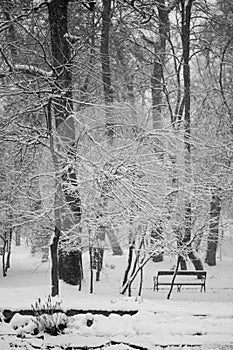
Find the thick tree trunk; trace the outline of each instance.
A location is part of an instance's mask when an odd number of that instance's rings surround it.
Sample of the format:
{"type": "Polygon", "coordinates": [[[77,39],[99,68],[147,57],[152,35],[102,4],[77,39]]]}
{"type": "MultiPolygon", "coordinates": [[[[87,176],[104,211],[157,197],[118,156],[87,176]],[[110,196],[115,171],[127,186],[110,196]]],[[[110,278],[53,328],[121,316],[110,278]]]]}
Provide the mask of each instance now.
{"type": "Polygon", "coordinates": [[[96,250],[95,260],[96,258],[96,281],[100,281],[100,273],[102,269],[103,265],[104,248],[101,248],[101,247],[96,250]]]}
{"type": "Polygon", "coordinates": [[[111,6],[112,0],[102,0],[103,7],[102,12],[102,20],[101,41],[101,45],[100,50],[101,56],[102,72],[102,76],[104,95],[105,102],[106,108],[106,124],[107,136],[111,144],[114,138],[114,124],[111,105],[113,102],[113,90],[111,80],[110,58],[109,53],[109,39],[111,23],[111,6]]]}
{"type": "MultiPolygon", "coordinates": [[[[114,100],[113,93],[111,78],[110,57],[109,53],[109,49],[111,21],[111,8],[112,0],[102,0],[103,7],[102,12],[101,44],[100,49],[101,57],[102,73],[102,77],[104,96],[105,105],[106,127],[106,135],[110,148],[113,144],[115,135],[113,115],[112,105],[114,100]]],[[[122,255],[122,250],[118,241],[118,239],[111,227],[104,227],[103,229],[107,235],[114,255],[122,255]]],[[[104,207],[106,206],[108,201],[107,196],[107,189],[103,188],[101,196],[104,203],[104,207]]]]}
{"type": "MultiPolygon", "coordinates": [[[[191,83],[189,62],[190,56],[190,30],[191,12],[192,8],[193,0],[187,0],[189,1],[181,0],[182,16],[182,38],[183,60],[183,69],[184,91],[184,140],[185,162],[185,181],[186,185],[191,184],[191,147],[190,143],[191,133],[191,124],[190,113],[191,109],[190,90],[191,83]]],[[[203,265],[200,259],[196,257],[192,249],[190,241],[191,241],[192,221],[192,207],[190,195],[187,192],[184,199],[185,206],[184,211],[185,211],[184,218],[184,236],[182,241],[183,245],[187,245],[188,251],[188,257],[192,262],[195,268],[199,269],[203,269],[203,265]]]]}
{"type": "Polygon", "coordinates": [[[51,294],[53,297],[57,295],[59,295],[59,287],[58,268],[58,247],[60,235],[60,231],[58,227],[55,226],[55,230],[53,240],[51,246],[50,245],[51,257],[52,264],[51,271],[51,278],[52,290],[51,294]]]}
{"type": "Polygon", "coordinates": [[[12,224],[12,214],[8,214],[6,218],[6,223],[2,237],[3,242],[2,255],[2,263],[3,275],[4,277],[7,276],[7,271],[10,267],[11,248],[12,238],[12,231],[13,233],[12,224]]]}
{"type": "Polygon", "coordinates": [[[65,282],[72,285],[77,285],[81,286],[81,281],[83,277],[80,273],[81,270],[82,272],[82,263],[81,252],[79,251],[70,251],[72,252],[64,253],[60,253],[59,256],[59,277],[65,282]]]}
{"type": "Polygon", "coordinates": [[[154,45],[154,57],[153,70],[151,78],[151,84],[152,106],[152,113],[153,129],[161,129],[163,125],[162,110],[163,85],[163,68],[165,55],[167,34],[168,28],[168,12],[166,8],[164,0],[158,0],[157,4],[159,23],[159,37],[158,41],[154,45]]]}
{"type": "MultiPolygon", "coordinates": [[[[191,85],[190,72],[189,62],[190,54],[190,24],[191,16],[192,0],[189,0],[186,4],[186,1],[182,0],[181,4],[182,8],[182,38],[183,60],[183,69],[184,91],[184,141],[185,163],[185,184],[188,185],[191,183],[191,149],[190,145],[191,129],[190,110],[191,108],[190,95],[190,83],[191,85]]],[[[184,233],[183,242],[184,244],[190,241],[191,237],[192,221],[192,212],[191,201],[189,193],[186,193],[184,199],[185,203],[184,224],[184,233]]]]}
{"type": "Polygon", "coordinates": [[[219,196],[215,194],[213,194],[211,203],[210,212],[210,218],[209,231],[207,245],[207,249],[205,261],[209,266],[215,266],[216,264],[216,254],[218,245],[219,233],[219,223],[221,208],[221,200],[219,196]]]}
{"type": "MultiPolygon", "coordinates": [[[[71,116],[73,110],[72,91],[71,53],[69,44],[65,36],[68,32],[68,5],[69,1],[65,0],[53,0],[48,3],[48,9],[51,40],[51,49],[54,73],[52,104],[56,130],[60,137],[60,150],[68,161],[66,162],[58,160],[57,164],[60,172],[62,172],[61,185],[61,191],[56,195],[64,197],[60,202],[66,202],[59,214],[62,218],[61,226],[54,230],[56,235],[56,229],[61,230],[61,237],[63,231],[71,231],[73,226],[77,226],[81,219],[81,207],[80,198],[77,186],[77,180],[75,171],[72,162],[74,162],[75,127],[73,118],[71,116]]],[[[77,251],[60,256],[59,271],[61,277],[68,283],[77,284],[81,287],[82,271],[81,251],[78,248],[77,251]]],[[[58,248],[59,234],[54,241],[51,250],[55,254],[54,250],[58,248]]],[[[77,245],[80,243],[77,238],[77,245]]]]}
{"type": "Polygon", "coordinates": [[[181,255],[179,255],[179,259],[180,269],[183,270],[187,270],[187,263],[183,256],[181,255]]]}
{"type": "MultiPolygon", "coordinates": [[[[156,5],[158,10],[159,28],[159,37],[158,42],[154,42],[154,58],[153,69],[151,79],[151,85],[152,107],[152,120],[153,128],[158,130],[163,128],[162,106],[163,98],[163,74],[164,64],[166,45],[168,26],[168,12],[166,8],[164,0],[159,0],[156,5]]],[[[157,144],[154,150],[158,157],[163,157],[163,148],[161,144],[161,140],[157,140],[157,144]]],[[[162,226],[158,225],[152,232],[151,236],[155,239],[160,238],[162,231],[162,226]]],[[[153,256],[153,262],[163,262],[163,254],[162,252],[153,256]]]]}
{"type": "Polygon", "coordinates": [[[188,254],[188,256],[190,260],[194,266],[195,270],[204,270],[204,268],[203,264],[201,260],[195,253],[193,249],[191,249],[188,254]]]}

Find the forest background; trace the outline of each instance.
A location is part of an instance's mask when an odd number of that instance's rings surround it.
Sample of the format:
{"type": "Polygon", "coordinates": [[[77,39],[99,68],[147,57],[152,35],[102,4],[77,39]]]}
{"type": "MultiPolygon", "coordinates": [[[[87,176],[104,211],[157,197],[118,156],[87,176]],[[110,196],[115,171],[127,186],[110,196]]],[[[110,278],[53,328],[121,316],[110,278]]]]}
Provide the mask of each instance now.
{"type": "Polygon", "coordinates": [[[128,260],[123,280],[121,293],[130,292],[132,281],[149,260],[160,262],[164,255],[177,256],[177,266],[185,270],[188,258],[196,269],[203,270],[203,263],[198,253],[205,251],[205,262],[212,267],[216,264],[216,254],[219,238],[232,222],[232,46],[233,6],[230,0],[208,1],[182,0],[136,1],[118,0],[87,1],[63,0],[33,1],[29,0],[13,1],[3,0],[0,5],[0,96],[1,100],[0,123],[0,187],[1,227],[3,273],[6,277],[10,265],[11,243],[20,244],[20,238],[26,237],[34,252],[40,248],[46,261],[50,249],[52,265],[51,277],[53,297],[59,293],[59,278],[68,283],[81,286],[83,277],[82,254],[88,250],[90,258],[90,270],[93,278],[93,268],[97,271],[97,281],[100,277],[104,251],[108,247],[116,255],[128,248],[128,260]]]}

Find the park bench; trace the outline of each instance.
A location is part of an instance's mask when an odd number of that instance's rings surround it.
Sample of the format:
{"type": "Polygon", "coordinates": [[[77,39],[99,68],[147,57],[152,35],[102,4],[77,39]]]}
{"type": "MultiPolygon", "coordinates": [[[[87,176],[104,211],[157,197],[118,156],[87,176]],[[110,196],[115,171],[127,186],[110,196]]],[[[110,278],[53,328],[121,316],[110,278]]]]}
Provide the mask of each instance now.
{"type": "MultiPolygon", "coordinates": [[[[201,286],[200,292],[204,291],[206,291],[206,276],[207,272],[205,271],[200,270],[196,271],[192,270],[193,271],[187,270],[181,270],[176,272],[176,277],[174,282],[174,286],[177,286],[177,291],[180,292],[182,286],[201,286]],[[192,277],[196,277],[195,279],[192,277]]],[[[154,285],[153,290],[159,290],[159,286],[171,286],[172,278],[173,274],[174,276],[174,271],[170,270],[164,270],[162,271],[158,271],[157,276],[153,276],[153,281],[154,285]]]]}

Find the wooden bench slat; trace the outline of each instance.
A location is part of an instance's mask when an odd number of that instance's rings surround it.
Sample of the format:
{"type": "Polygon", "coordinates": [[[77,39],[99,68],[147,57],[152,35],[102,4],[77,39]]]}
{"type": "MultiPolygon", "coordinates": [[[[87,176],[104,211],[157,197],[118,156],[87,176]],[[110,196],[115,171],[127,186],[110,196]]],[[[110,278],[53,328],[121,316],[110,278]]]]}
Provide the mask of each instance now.
{"type": "MultiPolygon", "coordinates": [[[[188,275],[192,276],[193,274],[193,276],[198,275],[206,275],[206,271],[199,270],[195,271],[181,270],[183,271],[177,271],[176,275],[182,275],[186,276],[188,275]]],[[[158,271],[158,275],[174,275],[174,271],[169,271],[163,270],[165,271],[158,271]]]]}
{"type": "MultiPolygon", "coordinates": [[[[182,281],[180,282],[176,282],[172,285],[195,285],[199,286],[203,284],[204,283],[198,283],[192,282],[194,283],[188,282],[186,282],[182,283],[182,281]]],[[[160,282],[159,285],[171,285],[171,282],[160,282]]]]}

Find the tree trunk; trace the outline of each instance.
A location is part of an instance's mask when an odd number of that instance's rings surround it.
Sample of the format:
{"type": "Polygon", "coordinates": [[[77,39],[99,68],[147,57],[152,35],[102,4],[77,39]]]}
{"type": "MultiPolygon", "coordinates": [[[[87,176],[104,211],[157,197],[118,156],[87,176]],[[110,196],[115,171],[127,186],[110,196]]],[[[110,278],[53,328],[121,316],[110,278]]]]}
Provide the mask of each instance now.
{"type": "Polygon", "coordinates": [[[183,270],[187,270],[187,263],[183,256],[181,255],[179,255],[179,259],[180,269],[183,270]]]}
{"type": "MultiPolygon", "coordinates": [[[[71,53],[69,44],[65,36],[68,32],[68,0],[55,0],[48,3],[48,9],[51,40],[51,48],[53,63],[54,74],[52,103],[56,129],[60,137],[61,142],[60,147],[60,152],[65,153],[67,162],[58,162],[59,169],[62,173],[61,184],[62,191],[58,195],[63,195],[67,204],[60,213],[63,219],[61,223],[62,227],[57,228],[62,231],[70,231],[75,226],[77,227],[81,219],[81,207],[80,198],[77,186],[77,180],[75,170],[72,164],[75,160],[75,153],[74,149],[75,141],[75,127],[73,118],[70,116],[73,110],[72,93],[71,53]]],[[[77,251],[60,256],[59,271],[61,278],[68,283],[81,285],[81,281],[83,274],[82,269],[81,252],[78,248],[77,251]]],[[[53,250],[58,247],[59,236],[56,237],[53,250]]],[[[79,243],[77,238],[77,244],[79,243]]]]}
{"type": "Polygon", "coordinates": [[[2,267],[3,277],[6,277],[7,275],[7,267],[6,262],[7,246],[7,233],[5,232],[3,236],[3,241],[2,258],[2,267]]]}
{"type": "MultiPolygon", "coordinates": [[[[184,243],[183,244],[182,229],[178,229],[175,231],[177,238],[177,243],[178,253],[180,250],[182,251],[184,243]]],[[[187,264],[186,260],[183,255],[184,254],[179,254],[178,257],[178,268],[180,265],[180,269],[183,270],[187,270],[187,264]]]]}
{"type": "Polygon", "coordinates": [[[19,232],[17,228],[17,231],[15,233],[15,238],[16,246],[20,246],[21,244],[21,239],[20,230],[19,232]]]}
{"type": "Polygon", "coordinates": [[[93,250],[91,244],[89,247],[89,256],[90,262],[89,260],[90,266],[90,293],[92,294],[94,291],[94,281],[93,266],[93,250]]]}
{"type": "MultiPolygon", "coordinates": [[[[191,129],[190,110],[191,108],[190,97],[190,82],[191,84],[190,75],[189,59],[190,57],[190,24],[191,16],[192,0],[188,0],[187,4],[184,0],[181,1],[182,9],[182,37],[183,59],[183,69],[184,91],[184,141],[185,163],[185,184],[188,185],[191,183],[191,149],[190,145],[191,129]]],[[[191,237],[192,219],[192,211],[190,195],[186,194],[184,199],[185,201],[184,226],[184,233],[183,242],[184,244],[190,241],[191,237]]]]}
{"type": "MultiPolygon", "coordinates": [[[[152,230],[151,234],[152,242],[150,243],[155,244],[156,241],[160,241],[162,238],[163,227],[162,226],[162,222],[160,219],[155,225],[155,226],[152,230]]],[[[162,262],[163,260],[163,252],[154,255],[152,259],[153,262],[162,262]]]]}
{"type": "Polygon", "coordinates": [[[105,229],[110,243],[113,254],[113,255],[117,255],[119,256],[123,255],[123,252],[118,240],[118,239],[114,231],[111,227],[106,227],[105,229]]]}
{"type": "MultiPolygon", "coordinates": [[[[138,265],[140,257],[140,251],[142,248],[144,244],[144,236],[141,240],[138,251],[136,254],[132,269],[130,276],[125,282],[122,286],[122,289],[121,294],[124,294],[128,288],[128,296],[131,296],[131,286],[136,276],[137,265],[138,265]]],[[[130,253],[134,254],[133,253],[133,248],[132,246],[132,250],[130,253]]],[[[129,258],[131,259],[131,255],[129,258]]],[[[138,272],[140,269],[137,271],[138,272]]],[[[130,264],[131,266],[131,263],[130,264]]]]}
{"type": "Polygon", "coordinates": [[[219,223],[221,208],[221,201],[220,197],[216,194],[212,194],[212,198],[210,210],[210,218],[209,231],[207,245],[207,251],[205,261],[209,266],[215,266],[216,264],[216,254],[218,245],[219,231],[219,223]]]}
{"type": "Polygon", "coordinates": [[[106,124],[107,136],[111,144],[114,138],[114,131],[112,111],[111,105],[113,102],[113,92],[111,80],[110,58],[109,53],[109,39],[111,23],[111,0],[102,0],[103,7],[102,12],[102,21],[101,40],[101,44],[100,51],[101,55],[102,75],[103,88],[104,92],[104,96],[106,108],[106,124]]]}
{"type": "Polygon", "coordinates": [[[104,248],[99,247],[98,249],[97,247],[96,254],[96,281],[100,281],[100,273],[102,269],[103,265],[103,258],[104,252],[104,248]]]}
{"type": "Polygon", "coordinates": [[[154,43],[154,57],[153,70],[151,78],[151,84],[152,106],[152,111],[153,129],[161,129],[163,125],[163,119],[161,114],[162,108],[163,81],[163,69],[165,53],[168,25],[168,12],[166,8],[164,0],[158,0],[157,3],[159,22],[159,42],[154,43]]]}
{"type": "MultiPolygon", "coordinates": [[[[192,8],[193,0],[187,0],[189,1],[181,0],[182,16],[182,38],[183,60],[183,70],[184,92],[184,140],[185,162],[185,184],[190,186],[191,182],[191,147],[190,143],[191,133],[191,125],[190,112],[191,108],[190,91],[191,82],[190,73],[189,61],[190,57],[190,30],[191,12],[192,8]]],[[[188,189],[184,199],[185,206],[184,221],[184,234],[182,242],[183,245],[187,245],[188,252],[188,256],[192,262],[195,268],[203,269],[203,265],[200,259],[196,257],[189,242],[191,241],[192,223],[192,204],[188,189]]]]}
{"type": "MultiPolygon", "coordinates": [[[[112,105],[114,100],[113,95],[113,91],[111,79],[110,57],[109,52],[109,40],[111,24],[111,0],[102,0],[103,7],[102,12],[101,44],[100,49],[101,57],[102,75],[102,79],[104,95],[105,106],[106,126],[106,134],[108,142],[111,148],[113,144],[115,135],[112,105]]],[[[117,237],[114,232],[110,227],[104,227],[104,231],[108,236],[111,247],[114,255],[122,255],[122,250],[118,241],[117,237]]],[[[101,196],[103,198],[104,206],[105,208],[108,200],[107,197],[107,189],[103,188],[101,196]]]]}
{"type": "Polygon", "coordinates": [[[60,232],[59,228],[55,226],[55,231],[52,243],[50,247],[51,253],[51,260],[52,264],[51,271],[51,277],[52,291],[51,293],[52,297],[59,295],[59,287],[58,268],[58,245],[60,236],[60,232]]]}
{"type": "Polygon", "coordinates": [[[12,238],[12,230],[13,232],[12,225],[12,214],[8,214],[6,218],[6,225],[5,223],[4,231],[2,237],[3,242],[2,259],[2,264],[3,276],[6,277],[7,275],[7,271],[10,267],[11,248],[12,238]]]}
{"type": "Polygon", "coordinates": [[[143,266],[140,271],[140,280],[139,285],[138,296],[141,296],[142,294],[143,279],[144,276],[143,271],[143,266]]]}
{"type": "Polygon", "coordinates": [[[13,228],[12,227],[12,215],[10,215],[10,220],[11,220],[9,228],[8,239],[8,248],[6,262],[6,269],[8,270],[10,267],[11,249],[12,241],[13,228]]]}
{"type": "Polygon", "coordinates": [[[190,260],[194,266],[195,270],[204,270],[204,268],[203,264],[201,260],[195,253],[193,249],[191,249],[188,254],[188,256],[190,260]]]}
{"type": "MultiPolygon", "coordinates": [[[[168,12],[166,8],[164,0],[158,0],[157,3],[158,14],[159,24],[159,37],[158,42],[154,42],[154,57],[153,70],[151,78],[151,84],[152,106],[152,117],[153,129],[159,130],[163,128],[162,106],[163,98],[163,74],[166,45],[168,26],[168,12]]],[[[161,140],[157,140],[157,144],[154,150],[158,157],[163,157],[163,148],[161,144],[161,140]]],[[[158,225],[152,233],[152,237],[155,239],[159,238],[159,237],[162,232],[162,225],[158,225]]],[[[163,262],[163,254],[162,252],[153,256],[153,262],[163,262]]]]}
{"type": "Polygon", "coordinates": [[[175,280],[179,266],[181,263],[181,258],[182,258],[179,254],[175,270],[174,271],[174,272],[171,283],[170,289],[168,294],[167,297],[168,301],[170,299],[171,293],[172,293],[175,281],[175,280]]]}
{"type": "Polygon", "coordinates": [[[133,250],[135,246],[135,241],[131,243],[129,247],[128,258],[127,268],[126,269],[123,280],[122,287],[125,285],[128,279],[129,272],[131,268],[132,264],[133,256],[133,250]]]}

